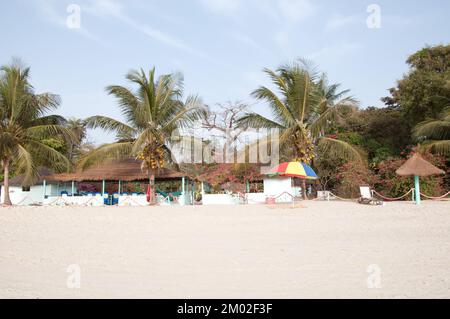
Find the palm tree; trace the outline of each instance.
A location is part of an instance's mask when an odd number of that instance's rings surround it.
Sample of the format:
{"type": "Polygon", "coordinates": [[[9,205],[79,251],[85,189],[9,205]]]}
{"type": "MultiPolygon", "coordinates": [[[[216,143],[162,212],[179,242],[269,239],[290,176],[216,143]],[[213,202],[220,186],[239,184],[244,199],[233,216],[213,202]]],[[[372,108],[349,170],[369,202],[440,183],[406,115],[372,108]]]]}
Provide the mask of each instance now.
{"type": "Polygon", "coordinates": [[[85,124],[84,120],[73,118],[69,118],[65,125],[67,129],[71,132],[74,138],[72,142],[68,144],[67,158],[73,163],[80,154],[83,142],[87,135],[86,122],[85,124]]]}
{"type": "Polygon", "coordinates": [[[356,148],[346,142],[326,136],[327,129],[340,118],[341,112],[355,107],[357,103],[352,97],[345,97],[348,91],[339,92],[339,84],[328,85],[325,75],[319,77],[315,71],[304,63],[295,63],[282,66],[275,71],[264,68],[264,72],[268,75],[278,91],[279,95],[268,87],[262,86],[253,92],[252,96],[259,100],[267,102],[272,114],[273,120],[256,113],[248,113],[239,119],[239,126],[246,127],[271,129],[276,128],[280,133],[280,152],[288,160],[294,160],[309,163],[315,158],[316,145],[322,147],[326,152],[331,153],[335,156],[341,156],[348,159],[361,161],[362,157],[356,148]]]}
{"type": "Polygon", "coordinates": [[[423,140],[424,142],[423,147],[435,153],[442,154],[450,154],[450,107],[447,107],[442,113],[438,119],[429,120],[421,123],[416,126],[413,131],[413,135],[418,141],[423,140]]]}
{"type": "Polygon", "coordinates": [[[136,92],[122,86],[114,85],[106,88],[107,92],[117,98],[119,106],[125,119],[125,123],[109,117],[101,116],[94,116],[86,119],[87,128],[100,128],[117,134],[117,140],[113,143],[103,145],[91,152],[81,160],[80,165],[82,169],[107,158],[121,159],[135,157],[143,162],[143,167],[149,171],[151,183],[154,179],[154,172],[172,162],[171,145],[171,136],[176,130],[186,128],[204,116],[205,111],[200,100],[197,96],[189,96],[185,101],[181,100],[183,93],[183,80],[178,74],[163,75],[156,79],[154,67],[147,75],[143,70],[129,72],[126,77],[131,83],[137,86],[136,92]]]}
{"type": "Polygon", "coordinates": [[[68,141],[73,137],[63,126],[65,119],[56,115],[46,115],[50,111],[56,109],[59,105],[60,101],[58,96],[50,93],[36,94],[29,82],[30,68],[24,68],[17,63],[7,66],[1,67],[0,72],[0,159],[4,174],[4,205],[12,205],[9,193],[9,177],[10,171],[13,165],[16,172],[24,174],[24,186],[30,186],[37,176],[37,168],[39,164],[45,164],[59,170],[68,169],[70,164],[66,157],[54,149],[46,145],[41,141],[55,135],[64,136],[68,141]]]}

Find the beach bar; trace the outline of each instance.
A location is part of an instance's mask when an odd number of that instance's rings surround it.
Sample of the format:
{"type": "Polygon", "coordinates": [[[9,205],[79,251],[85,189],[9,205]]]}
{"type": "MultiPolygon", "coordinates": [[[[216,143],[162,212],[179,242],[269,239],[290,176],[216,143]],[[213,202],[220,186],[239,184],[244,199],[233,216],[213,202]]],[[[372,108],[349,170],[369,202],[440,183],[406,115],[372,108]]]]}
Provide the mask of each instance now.
{"type": "MultiPolygon", "coordinates": [[[[38,179],[35,184],[29,187],[22,187],[22,177],[19,176],[11,180],[10,194],[14,205],[29,205],[33,204],[54,205],[72,205],[95,206],[113,205],[124,206],[145,206],[149,205],[147,192],[151,176],[147,170],[141,168],[141,161],[130,159],[129,160],[115,161],[111,160],[85,170],[72,173],[54,174],[46,169],[40,170],[38,179]]],[[[154,172],[155,182],[155,193],[159,204],[173,204],[188,205],[192,204],[192,189],[189,183],[189,179],[185,174],[165,168],[154,172]],[[162,184],[171,185],[173,192],[159,191],[158,186],[162,184]]]]}

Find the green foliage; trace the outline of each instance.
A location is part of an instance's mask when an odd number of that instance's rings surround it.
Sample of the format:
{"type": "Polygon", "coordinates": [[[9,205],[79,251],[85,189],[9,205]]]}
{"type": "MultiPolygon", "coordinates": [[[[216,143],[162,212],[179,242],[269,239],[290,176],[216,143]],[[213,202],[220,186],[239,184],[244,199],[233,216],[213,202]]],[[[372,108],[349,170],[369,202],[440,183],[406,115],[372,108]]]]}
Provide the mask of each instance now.
{"type": "MultiPolygon", "coordinates": [[[[374,185],[377,190],[384,195],[393,198],[400,197],[414,187],[414,182],[412,177],[403,177],[399,176],[395,173],[398,168],[405,163],[406,158],[391,158],[381,162],[375,167],[376,179],[374,185]]],[[[431,176],[429,177],[421,178],[421,192],[431,196],[440,196],[445,192],[444,179],[442,176],[431,176]]],[[[442,157],[429,154],[425,154],[426,159],[438,167],[445,169],[445,162],[442,157]]],[[[408,201],[411,198],[407,198],[408,201]]]]}
{"type": "Polygon", "coordinates": [[[65,141],[59,138],[55,138],[51,137],[52,138],[43,139],[40,141],[44,144],[48,146],[61,153],[65,153],[67,151],[67,147],[65,141]]]}
{"type": "Polygon", "coordinates": [[[409,126],[405,123],[399,110],[391,108],[370,108],[356,111],[346,118],[346,121],[341,125],[340,130],[345,133],[339,136],[345,136],[347,131],[351,135],[359,134],[359,137],[353,137],[353,143],[363,148],[368,154],[369,161],[376,162],[389,156],[398,155],[410,142],[410,137],[409,126]],[[379,151],[380,147],[384,150],[379,151]]]}
{"type": "Polygon", "coordinates": [[[24,186],[31,185],[37,176],[37,169],[44,158],[48,166],[60,170],[66,170],[71,166],[66,157],[57,150],[42,142],[56,136],[63,136],[67,141],[73,137],[63,125],[65,121],[62,117],[55,115],[46,115],[59,106],[60,100],[58,96],[50,93],[36,94],[29,82],[30,69],[22,67],[19,63],[15,63],[1,67],[0,72],[0,159],[3,164],[3,168],[10,166],[18,174],[24,174],[24,186]]]}
{"type": "Polygon", "coordinates": [[[68,130],[72,133],[73,139],[69,141],[65,141],[65,148],[64,150],[67,155],[68,159],[72,161],[74,165],[78,159],[83,156],[85,152],[84,147],[85,147],[84,140],[86,139],[87,133],[86,123],[82,119],[70,118],[65,125],[68,130]]]}
{"type": "Polygon", "coordinates": [[[440,45],[433,47],[427,47],[410,56],[407,61],[411,68],[410,72],[405,76],[402,80],[398,81],[397,87],[390,90],[391,96],[382,99],[387,105],[398,107],[410,128],[430,118],[437,118],[444,108],[449,105],[450,99],[450,45],[440,45]]]}
{"type": "Polygon", "coordinates": [[[419,141],[425,141],[424,148],[433,152],[434,153],[450,156],[450,107],[443,111],[439,118],[423,122],[416,126],[413,131],[415,138],[419,141]]]}
{"type": "Polygon", "coordinates": [[[125,119],[125,123],[105,116],[94,116],[85,120],[87,128],[100,128],[117,134],[117,142],[104,145],[94,150],[82,158],[79,167],[84,168],[103,161],[107,158],[120,159],[134,157],[143,160],[144,166],[150,170],[152,170],[156,161],[161,169],[163,161],[171,162],[172,157],[169,149],[171,136],[176,130],[186,128],[205,115],[205,111],[200,99],[196,96],[188,96],[185,102],[181,100],[183,93],[183,83],[182,78],[175,74],[162,75],[158,78],[155,77],[155,68],[147,74],[142,70],[129,72],[126,77],[130,82],[136,86],[135,92],[123,86],[112,85],[106,88],[107,92],[115,97],[125,119]]]}
{"type": "Polygon", "coordinates": [[[374,163],[375,164],[380,162],[393,156],[393,153],[391,149],[387,147],[383,147],[381,146],[379,147],[374,149],[374,156],[372,159],[372,163],[374,163]]]}
{"type": "Polygon", "coordinates": [[[213,192],[221,192],[223,184],[228,186],[225,188],[237,192],[246,193],[246,183],[261,180],[260,167],[253,164],[240,164],[214,163],[216,164],[202,165],[201,171],[197,167],[197,176],[198,180],[205,182],[211,186],[213,192]]]}
{"type": "Polygon", "coordinates": [[[294,63],[290,65],[283,65],[275,71],[268,69],[264,70],[273,83],[276,91],[262,85],[251,94],[257,99],[266,102],[272,114],[272,118],[268,118],[256,113],[248,113],[238,120],[238,127],[269,128],[279,129],[280,135],[280,150],[283,158],[309,163],[315,158],[315,147],[320,143],[324,151],[355,160],[361,160],[360,154],[356,149],[346,142],[323,136],[329,133],[335,123],[341,119],[342,113],[354,109],[357,103],[352,97],[345,97],[348,91],[338,92],[339,84],[329,85],[325,75],[319,76],[311,67],[304,63],[294,63]]]}
{"type": "Polygon", "coordinates": [[[320,190],[334,190],[339,183],[338,175],[339,169],[346,161],[340,157],[331,156],[327,156],[325,152],[322,147],[318,147],[317,152],[317,156],[314,161],[313,166],[319,178],[320,190]]]}
{"type": "Polygon", "coordinates": [[[373,185],[375,177],[365,164],[354,162],[348,162],[338,167],[338,173],[336,177],[339,182],[336,186],[336,191],[338,195],[347,198],[358,198],[360,195],[360,191],[359,186],[366,185],[373,185]]]}
{"type": "Polygon", "coordinates": [[[344,133],[339,135],[339,137],[343,140],[345,140],[354,145],[362,146],[365,144],[365,140],[363,136],[357,132],[351,132],[347,133],[344,133]]]}

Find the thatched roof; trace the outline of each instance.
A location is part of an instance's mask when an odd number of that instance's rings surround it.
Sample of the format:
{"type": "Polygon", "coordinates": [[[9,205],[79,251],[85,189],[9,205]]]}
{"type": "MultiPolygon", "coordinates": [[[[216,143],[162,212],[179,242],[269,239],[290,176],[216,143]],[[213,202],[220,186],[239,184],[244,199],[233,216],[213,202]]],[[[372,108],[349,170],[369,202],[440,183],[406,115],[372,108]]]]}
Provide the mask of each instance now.
{"type": "MultiPolygon", "coordinates": [[[[43,167],[38,169],[38,178],[34,184],[36,185],[38,184],[42,184],[44,179],[48,178],[47,177],[52,175],[53,173],[50,169],[43,167]]],[[[9,180],[9,185],[17,187],[25,186],[27,185],[23,185],[24,177],[26,176],[22,175],[19,175],[14,177],[9,180]]],[[[3,182],[0,184],[3,185],[3,182]]]]}
{"type": "MultiPolygon", "coordinates": [[[[147,170],[140,167],[142,162],[134,159],[128,159],[130,160],[116,161],[107,161],[97,166],[89,168],[84,171],[79,171],[75,173],[56,174],[47,177],[47,181],[52,182],[68,182],[73,181],[77,182],[90,181],[100,181],[104,180],[109,181],[133,181],[148,180],[150,175],[147,170]]],[[[184,177],[185,174],[165,168],[154,172],[154,174],[156,179],[172,179],[184,177]]]]}
{"type": "Polygon", "coordinates": [[[397,169],[396,173],[401,176],[414,176],[414,175],[423,177],[433,175],[445,174],[445,172],[427,161],[418,153],[415,153],[412,157],[405,162],[399,169],[397,169]]]}
{"type": "MultiPolygon", "coordinates": [[[[84,171],[73,173],[54,174],[51,170],[44,168],[39,169],[39,178],[33,185],[41,185],[45,179],[48,182],[76,182],[91,181],[91,182],[104,180],[109,181],[123,181],[127,182],[136,181],[148,181],[149,177],[147,170],[141,170],[141,161],[130,159],[131,160],[117,161],[107,161],[98,166],[90,168],[84,171]]],[[[162,169],[155,172],[155,178],[161,180],[177,179],[185,176],[185,174],[168,169],[162,169]]],[[[10,186],[23,186],[24,175],[20,175],[10,179],[10,186]]]]}

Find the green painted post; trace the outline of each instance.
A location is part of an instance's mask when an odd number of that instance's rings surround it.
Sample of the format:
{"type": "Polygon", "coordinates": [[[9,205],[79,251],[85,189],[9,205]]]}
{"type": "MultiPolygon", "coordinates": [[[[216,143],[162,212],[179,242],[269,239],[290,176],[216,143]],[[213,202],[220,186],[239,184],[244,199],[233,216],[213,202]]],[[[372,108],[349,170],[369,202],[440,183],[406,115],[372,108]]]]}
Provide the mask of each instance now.
{"type": "Polygon", "coordinates": [[[415,185],[416,203],[418,205],[422,204],[421,203],[420,186],[420,179],[418,175],[414,176],[415,185]]]}
{"type": "Polygon", "coordinates": [[[247,179],[246,185],[246,189],[247,193],[250,193],[250,183],[247,179]]]}
{"type": "Polygon", "coordinates": [[[104,179],[102,182],[102,197],[105,193],[106,187],[106,182],[104,179]]]}
{"type": "Polygon", "coordinates": [[[72,197],[74,197],[75,193],[75,183],[76,182],[72,181],[72,190],[71,194],[72,192],[72,197]]]}

